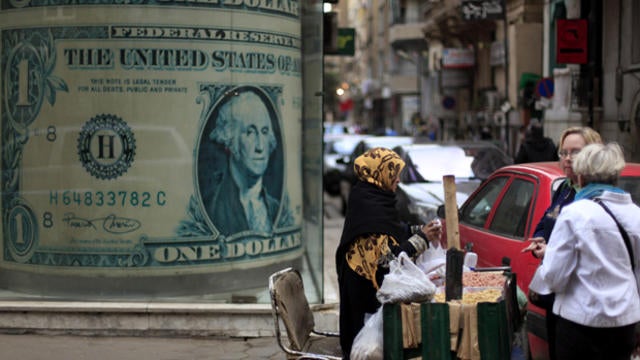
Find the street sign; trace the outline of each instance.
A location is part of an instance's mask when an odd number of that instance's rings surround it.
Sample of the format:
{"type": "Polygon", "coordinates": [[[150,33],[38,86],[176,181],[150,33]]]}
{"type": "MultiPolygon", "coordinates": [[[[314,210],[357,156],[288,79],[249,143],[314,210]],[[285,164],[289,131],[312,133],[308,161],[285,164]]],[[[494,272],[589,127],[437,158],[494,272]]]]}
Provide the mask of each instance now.
{"type": "Polygon", "coordinates": [[[588,42],[588,32],[587,34],[588,25],[586,19],[558,19],[557,22],[556,62],[563,64],[586,64],[588,60],[587,46],[588,42]]]}
{"type": "Polygon", "coordinates": [[[453,109],[455,107],[456,103],[456,99],[450,96],[445,96],[442,100],[442,105],[444,109],[449,110],[453,109]]]}
{"type": "Polygon", "coordinates": [[[355,52],[355,35],[356,33],[355,28],[339,28],[338,31],[338,52],[337,50],[338,55],[353,56],[355,52]]]}
{"type": "Polygon", "coordinates": [[[325,55],[344,56],[353,56],[355,53],[355,39],[356,33],[355,28],[337,28],[336,45],[335,49],[329,48],[325,48],[325,55]]]}
{"type": "Polygon", "coordinates": [[[553,96],[554,90],[554,83],[552,78],[542,78],[537,82],[536,87],[536,94],[540,97],[550,98],[553,96]]]}

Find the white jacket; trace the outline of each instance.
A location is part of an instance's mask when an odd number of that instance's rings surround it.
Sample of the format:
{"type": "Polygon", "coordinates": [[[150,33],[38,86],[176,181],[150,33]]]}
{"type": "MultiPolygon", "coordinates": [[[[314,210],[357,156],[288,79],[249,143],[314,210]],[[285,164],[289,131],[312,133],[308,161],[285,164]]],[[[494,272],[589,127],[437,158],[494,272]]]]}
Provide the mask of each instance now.
{"type": "MultiPolygon", "coordinates": [[[[553,229],[543,261],[537,274],[556,294],[553,312],[566,319],[589,327],[618,327],[632,324],[640,321],[640,261],[636,261],[635,278],[632,271],[629,255],[620,232],[612,218],[601,206],[592,200],[581,199],[563,208],[553,229]]],[[[605,191],[600,197],[614,214],[629,236],[636,260],[640,254],[640,208],[632,202],[630,195],[605,191]]]]}

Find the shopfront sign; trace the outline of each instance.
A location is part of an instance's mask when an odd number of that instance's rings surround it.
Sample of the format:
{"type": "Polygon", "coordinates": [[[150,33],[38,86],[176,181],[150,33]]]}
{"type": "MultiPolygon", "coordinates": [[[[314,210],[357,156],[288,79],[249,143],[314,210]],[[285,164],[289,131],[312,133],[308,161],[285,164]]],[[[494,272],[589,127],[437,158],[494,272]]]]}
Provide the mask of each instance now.
{"type": "Polygon", "coordinates": [[[588,60],[588,53],[587,49],[588,39],[588,24],[586,19],[557,19],[556,62],[560,64],[586,64],[588,60]]]}
{"type": "Polygon", "coordinates": [[[356,32],[355,28],[339,28],[338,31],[337,45],[338,47],[337,55],[349,56],[353,56],[355,53],[355,42],[356,32]]]}
{"type": "Polygon", "coordinates": [[[442,50],[442,67],[446,69],[461,68],[467,68],[475,66],[475,54],[471,48],[446,48],[442,50]]]}
{"type": "Polygon", "coordinates": [[[465,20],[498,20],[503,18],[504,14],[504,7],[503,0],[463,0],[461,6],[462,15],[465,20]]]}

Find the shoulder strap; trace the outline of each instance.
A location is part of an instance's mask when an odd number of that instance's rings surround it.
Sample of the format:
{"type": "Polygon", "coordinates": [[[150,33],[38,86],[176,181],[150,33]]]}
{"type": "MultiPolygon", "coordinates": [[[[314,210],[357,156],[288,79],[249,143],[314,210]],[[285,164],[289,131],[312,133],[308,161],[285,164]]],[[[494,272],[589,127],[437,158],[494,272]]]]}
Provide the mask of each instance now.
{"type": "Polygon", "coordinates": [[[632,249],[629,237],[627,233],[618,221],[611,211],[604,203],[600,198],[592,199],[601,206],[602,206],[605,211],[612,217],[618,228],[622,236],[630,258],[632,270],[636,271],[635,270],[635,263],[632,249]]]}

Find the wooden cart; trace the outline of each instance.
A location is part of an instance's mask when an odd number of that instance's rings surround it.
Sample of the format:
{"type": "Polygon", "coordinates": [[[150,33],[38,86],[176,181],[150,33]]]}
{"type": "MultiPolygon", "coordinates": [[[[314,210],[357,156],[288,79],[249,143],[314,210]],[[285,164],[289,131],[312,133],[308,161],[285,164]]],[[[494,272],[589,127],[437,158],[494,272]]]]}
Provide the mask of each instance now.
{"type": "MultiPolygon", "coordinates": [[[[452,344],[452,336],[450,324],[450,315],[457,303],[428,303],[415,304],[383,304],[384,360],[394,360],[418,358],[432,360],[449,360],[458,358],[457,349],[457,344],[452,344]],[[403,327],[406,332],[409,327],[402,322],[417,321],[407,317],[406,313],[413,313],[414,319],[418,318],[421,331],[418,340],[419,344],[412,344],[406,348],[406,336],[403,338],[403,327]]],[[[515,275],[507,271],[504,285],[503,296],[498,302],[483,302],[475,304],[477,315],[477,347],[479,347],[479,355],[482,360],[502,360],[511,358],[512,344],[515,331],[523,324],[517,301],[517,288],[515,275]]],[[[464,325],[471,326],[466,321],[464,325]]]]}

